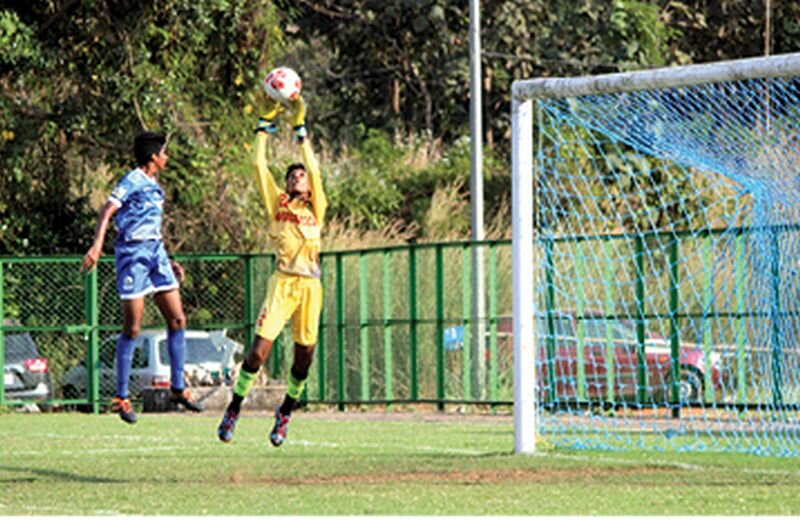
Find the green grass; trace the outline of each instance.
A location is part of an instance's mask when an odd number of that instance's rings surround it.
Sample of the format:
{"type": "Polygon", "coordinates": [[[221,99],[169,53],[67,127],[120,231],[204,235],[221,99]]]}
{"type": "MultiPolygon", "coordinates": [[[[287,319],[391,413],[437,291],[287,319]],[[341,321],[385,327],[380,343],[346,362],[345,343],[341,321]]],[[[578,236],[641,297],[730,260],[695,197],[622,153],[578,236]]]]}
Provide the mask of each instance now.
{"type": "Polygon", "coordinates": [[[796,459],[713,453],[594,452],[545,449],[533,456],[513,456],[513,431],[509,416],[470,418],[448,416],[370,413],[324,414],[299,412],[291,424],[288,445],[274,450],[266,439],[272,420],[266,415],[244,415],[233,443],[226,446],[215,439],[218,414],[141,415],[138,425],[130,427],[111,415],[5,413],[0,416],[0,515],[439,515],[800,515],[800,470],[796,459]]]}

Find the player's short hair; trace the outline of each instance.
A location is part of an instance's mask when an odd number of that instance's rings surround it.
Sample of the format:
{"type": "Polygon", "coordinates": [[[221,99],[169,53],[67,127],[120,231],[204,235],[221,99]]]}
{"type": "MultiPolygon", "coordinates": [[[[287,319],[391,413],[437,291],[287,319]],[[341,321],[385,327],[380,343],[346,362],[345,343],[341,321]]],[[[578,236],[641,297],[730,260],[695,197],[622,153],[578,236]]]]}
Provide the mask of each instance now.
{"type": "Polygon", "coordinates": [[[296,170],[300,169],[305,170],[305,167],[303,163],[294,163],[289,165],[285,174],[285,179],[288,180],[289,176],[296,170]]]}
{"type": "Polygon", "coordinates": [[[137,166],[145,166],[151,159],[153,154],[158,154],[166,143],[166,138],[163,134],[146,131],[140,133],[135,137],[134,146],[134,152],[137,166]]]}

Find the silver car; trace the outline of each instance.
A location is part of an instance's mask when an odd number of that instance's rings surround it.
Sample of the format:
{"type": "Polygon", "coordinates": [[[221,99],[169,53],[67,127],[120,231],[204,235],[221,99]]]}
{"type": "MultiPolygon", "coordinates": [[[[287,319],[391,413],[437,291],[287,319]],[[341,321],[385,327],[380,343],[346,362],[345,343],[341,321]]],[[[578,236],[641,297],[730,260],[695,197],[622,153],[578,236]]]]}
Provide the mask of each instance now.
{"type": "Polygon", "coordinates": [[[40,354],[34,341],[29,333],[15,333],[4,335],[4,369],[3,380],[5,392],[5,399],[9,401],[45,401],[51,398],[51,384],[48,360],[40,354]]]}

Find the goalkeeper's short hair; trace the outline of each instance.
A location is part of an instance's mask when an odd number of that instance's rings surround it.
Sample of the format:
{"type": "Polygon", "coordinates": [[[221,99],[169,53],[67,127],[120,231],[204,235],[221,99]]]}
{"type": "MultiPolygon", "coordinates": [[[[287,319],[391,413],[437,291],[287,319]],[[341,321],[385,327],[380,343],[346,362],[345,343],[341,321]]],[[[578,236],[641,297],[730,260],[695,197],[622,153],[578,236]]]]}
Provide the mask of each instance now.
{"type": "Polygon", "coordinates": [[[294,163],[289,165],[285,174],[285,180],[288,180],[289,177],[294,171],[299,169],[306,170],[306,169],[303,163],[294,163]]]}

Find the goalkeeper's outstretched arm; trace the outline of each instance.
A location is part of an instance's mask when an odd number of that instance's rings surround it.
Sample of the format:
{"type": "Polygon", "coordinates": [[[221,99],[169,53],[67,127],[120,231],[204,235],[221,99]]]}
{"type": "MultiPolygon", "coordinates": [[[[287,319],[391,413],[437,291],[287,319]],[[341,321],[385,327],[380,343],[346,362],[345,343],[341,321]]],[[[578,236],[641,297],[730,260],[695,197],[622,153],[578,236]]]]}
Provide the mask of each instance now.
{"type": "Polygon", "coordinates": [[[253,163],[257,186],[270,218],[273,218],[277,210],[279,199],[282,192],[276,184],[267,166],[267,143],[268,135],[275,132],[274,118],[282,111],[282,107],[270,99],[266,112],[260,117],[255,131],[256,135],[255,140],[253,163]]]}
{"type": "Polygon", "coordinates": [[[306,109],[302,97],[298,97],[292,104],[292,117],[291,121],[296,134],[296,140],[300,143],[304,165],[309,177],[309,182],[311,194],[310,197],[314,215],[318,223],[322,224],[328,203],[324,192],[321,175],[318,162],[314,154],[309,141],[305,125],[305,117],[306,109]]]}

